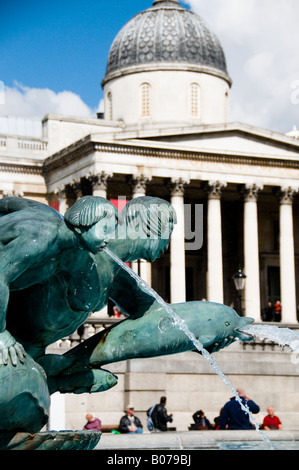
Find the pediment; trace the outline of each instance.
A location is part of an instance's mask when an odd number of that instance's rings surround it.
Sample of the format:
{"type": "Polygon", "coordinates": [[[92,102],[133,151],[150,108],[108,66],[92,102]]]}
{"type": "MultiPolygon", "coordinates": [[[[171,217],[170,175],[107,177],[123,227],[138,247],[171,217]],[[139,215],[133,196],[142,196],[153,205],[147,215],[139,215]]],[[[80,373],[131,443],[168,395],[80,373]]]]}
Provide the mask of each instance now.
{"type": "Polygon", "coordinates": [[[279,133],[273,132],[239,123],[230,123],[226,125],[212,125],[202,126],[195,128],[186,128],[178,130],[172,129],[170,130],[164,129],[157,135],[143,135],[139,132],[139,138],[167,143],[189,150],[198,151],[205,151],[228,154],[254,156],[260,156],[274,158],[299,159],[299,140],[279,133]]]}

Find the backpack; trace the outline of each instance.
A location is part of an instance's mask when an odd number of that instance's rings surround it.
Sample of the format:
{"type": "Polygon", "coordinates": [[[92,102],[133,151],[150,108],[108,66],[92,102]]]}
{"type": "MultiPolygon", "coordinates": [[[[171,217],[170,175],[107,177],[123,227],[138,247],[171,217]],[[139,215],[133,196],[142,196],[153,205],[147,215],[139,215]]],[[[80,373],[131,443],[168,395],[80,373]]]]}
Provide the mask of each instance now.
{"type": "Polygon", "coordinates": [[[151,416],[153,411],[155,407],[155,405],[154,405],[148,410],[147,415],[148,413],[147,423],[147,427],[149,431],[153,431],[154,427],[154,424],[151,416]]]}

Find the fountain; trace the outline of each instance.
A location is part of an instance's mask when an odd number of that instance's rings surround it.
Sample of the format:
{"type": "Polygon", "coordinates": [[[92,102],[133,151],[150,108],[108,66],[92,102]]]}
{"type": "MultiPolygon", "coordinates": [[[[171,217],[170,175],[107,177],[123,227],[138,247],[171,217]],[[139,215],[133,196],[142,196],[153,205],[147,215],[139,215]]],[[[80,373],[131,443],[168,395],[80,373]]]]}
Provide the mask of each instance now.
{"type": "MultiPolygon", "coordinates": [[[[147,291],[150,292],[157,301],[172,317],[176,326],[185,333],[185,334],[192,342],[195,347],[210,364],[217,374],[223,381],[227,385],[229,386],[233,394],[233,395],[240,405],[243,411],[249,415],[250,420],[261,437],[268,445],[271,450],[273,450],[273,446],[268,436],[259,429],[259,425],[253,416],[246,404],[244,405],[240,398],[238,393],[231,383],[223,373],[215,360],[199,341],[193,333],[189,329],[184,321],[174,310],[169,304],[165,303],[163,299],[152,289],[147,284],[146,287],[147,291]]],[[[140,279],[138,275],[116,257],[109,249],[105,247],[104,250],[108,255],[121,265],[123,269],[128,271],[131,276],[137,280],[141,285],[145,285],[146,283],[140,279]]],[[[239,330],[245,333],[252,334],[250,326],[241,328],[239,330]]]]}
{"type": "Polygon", "coordinates": [[[287,328],[283,328],[275,326],[269,325],[251,325],[241,330],[245,332],[252,335],[275,343],[282,347],[287,346],[294,352],[297,352],[299,349],[299,333],[296,332],[287,328]]]}
{"type": "MultiPolygon", "coordinates": [[[[191,302],[169,305],[124,263],[138,259],[154,260],[167,248],[176,217],[170,204],[158,198],[143,197],[130,201],[120,215],[110,202],[103,198],[87,196],[78,200],[66,213],[64,217],[48,206],[31,200],[11,197],[0,200],[0,247],[1,251],[0,272],[0,372],[1,384],[0,407],[0,449],[92,449],[99,442],[100,434],[83,431],[65,432],[40,432],[48,419],[51,393],[93,393],[107,390],[117,384],[117,377],[102,366],[134,357],[151,357],[197,350],[231,389],[238,401],[238,394],[222,372],[211,354],[228,346],[235,340],[251,341],[256,332],[252,319],[239,317],[230,307],[208,302],[191,302]],[[47,346],[72,333],[86,320],[91,312],[98,311],[106,305],[110,297],[126,313],[126,319],[99,333],[62,355],[46,354],[47,346]]],[[[241,404],[263,439],[271,446],[269,439],[259,429],[248,409],[241,404]]]]}

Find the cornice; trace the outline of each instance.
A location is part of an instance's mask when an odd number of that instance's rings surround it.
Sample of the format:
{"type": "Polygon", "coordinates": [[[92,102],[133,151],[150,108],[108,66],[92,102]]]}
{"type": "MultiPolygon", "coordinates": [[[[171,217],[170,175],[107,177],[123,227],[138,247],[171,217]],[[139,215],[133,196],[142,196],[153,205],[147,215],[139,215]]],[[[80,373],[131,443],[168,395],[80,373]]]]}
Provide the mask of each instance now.
{"type": "Polygon", "coordinates": [[[94,142],[93,142],[87,137],[72,145],[63,149],[60,151],[45,159],[43,163],[43,173],[44,175],[59,168],[63,168],[87,155],[95,150],[94,142]]]}
{"type": "Polygon", "coordinates": [[[284,134],[240,122],[229,122],[222,124],[212,124],[190,125],[171,127],[162,127],[161,123],[157,123],[158,127],[155,129],[139,128],[135,129],[133,125],[131,130],[128,126],[119,136],[119,139],[126,139],[131,141],[136,138],[141,139],[152,139],[164,137],[193,135],[203,137],[207,135],[215,135],[219,134],[224,136],[234,134],[244,135],[261,139],[264,141],[273,142],[290,147],[298,151],[299,149],[299,140],[284,134]]]}
{"type": "Polygon", "coordinates": [[[161,71],[178,71],[191,72],[202,73],[215,76],[222,79],[226,81],[231,88],[232,84],[232,80],[227,73],[217,68],[208,65],[180,62],[168,63],[158,62],[154,63],[128,66],[115,71],[111,72],[105,76],[101,83],[103,89],[107,83],[118,78],[128,75],[139,73],[143,73],[161,71]]]}
{"type": "Polygon", "coordinates": [[[276,157],[268,157],[260,155],[256,156],[252,155],[217,152],[200,151],[165,148],[158,147],[156,142],[151,145],[143,145],[115,142],[96,142],[86,138],[59,152],[48,158],[44,161],[43,170],[44,175],[67,166],[85,157],[92,152],[115,153],[119,155],[137,155],[145,157],[164,158],[179,160],[202,161],[208,162],[255,166],[299,169],[299,161],[295,160],[276,157]]]}
{"type": "Polygon", "coordinates": [[[41,175],[43,174],[43,170],[42,166],[34,165],[24,165],[20,164],[4,163],[0,163],[0,172],[13,173],[32,174],[37,175],[41,175]]]}

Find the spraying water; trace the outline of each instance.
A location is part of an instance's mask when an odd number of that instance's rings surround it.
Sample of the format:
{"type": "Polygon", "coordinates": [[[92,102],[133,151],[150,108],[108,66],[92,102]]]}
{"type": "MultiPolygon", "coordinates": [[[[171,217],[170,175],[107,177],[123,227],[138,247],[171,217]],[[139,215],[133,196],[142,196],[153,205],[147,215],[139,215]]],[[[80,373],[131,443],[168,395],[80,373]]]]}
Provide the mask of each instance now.
{"type": "Polygon", "coordinates": [[[276,343],[282,347],[285,346],[289,346],[292,351],[299,351],[299,332],[294,331],[287,328],[280,328],[276,326],[268,325],[249,325],[246,327],[242,328],[242,332],[248,333],[254,336],[262,339],[266,339],[276,343]]]}
{"type": "MultiPolygon", "coordinates": [[[[147,292],[152,295],[155,299],[167,312],[173,319],[175,323],[187,336],[193,343],[196,348],[210,364],[217,374],[230,389],[244,412],[248,414],[250,421],[254,424],[255,428],[259,433],[261,437],[269,446],[272,451],[274,449],[270,440],[259,428],[259,425],[254,418],[247,405],[242,403],[238,393],[228,379],[223,373],[215,360],[203,346],[189,329],[181,318],[173,310],[170,305],[165,302],[153,289],[130,268],[123,262],[112,252],[106,247],[103,250],[133,278],[134,278],[139,285],[146,289],[147,292]]],[[[247,329],[243,329],[244,332],[247,329]]]]}

